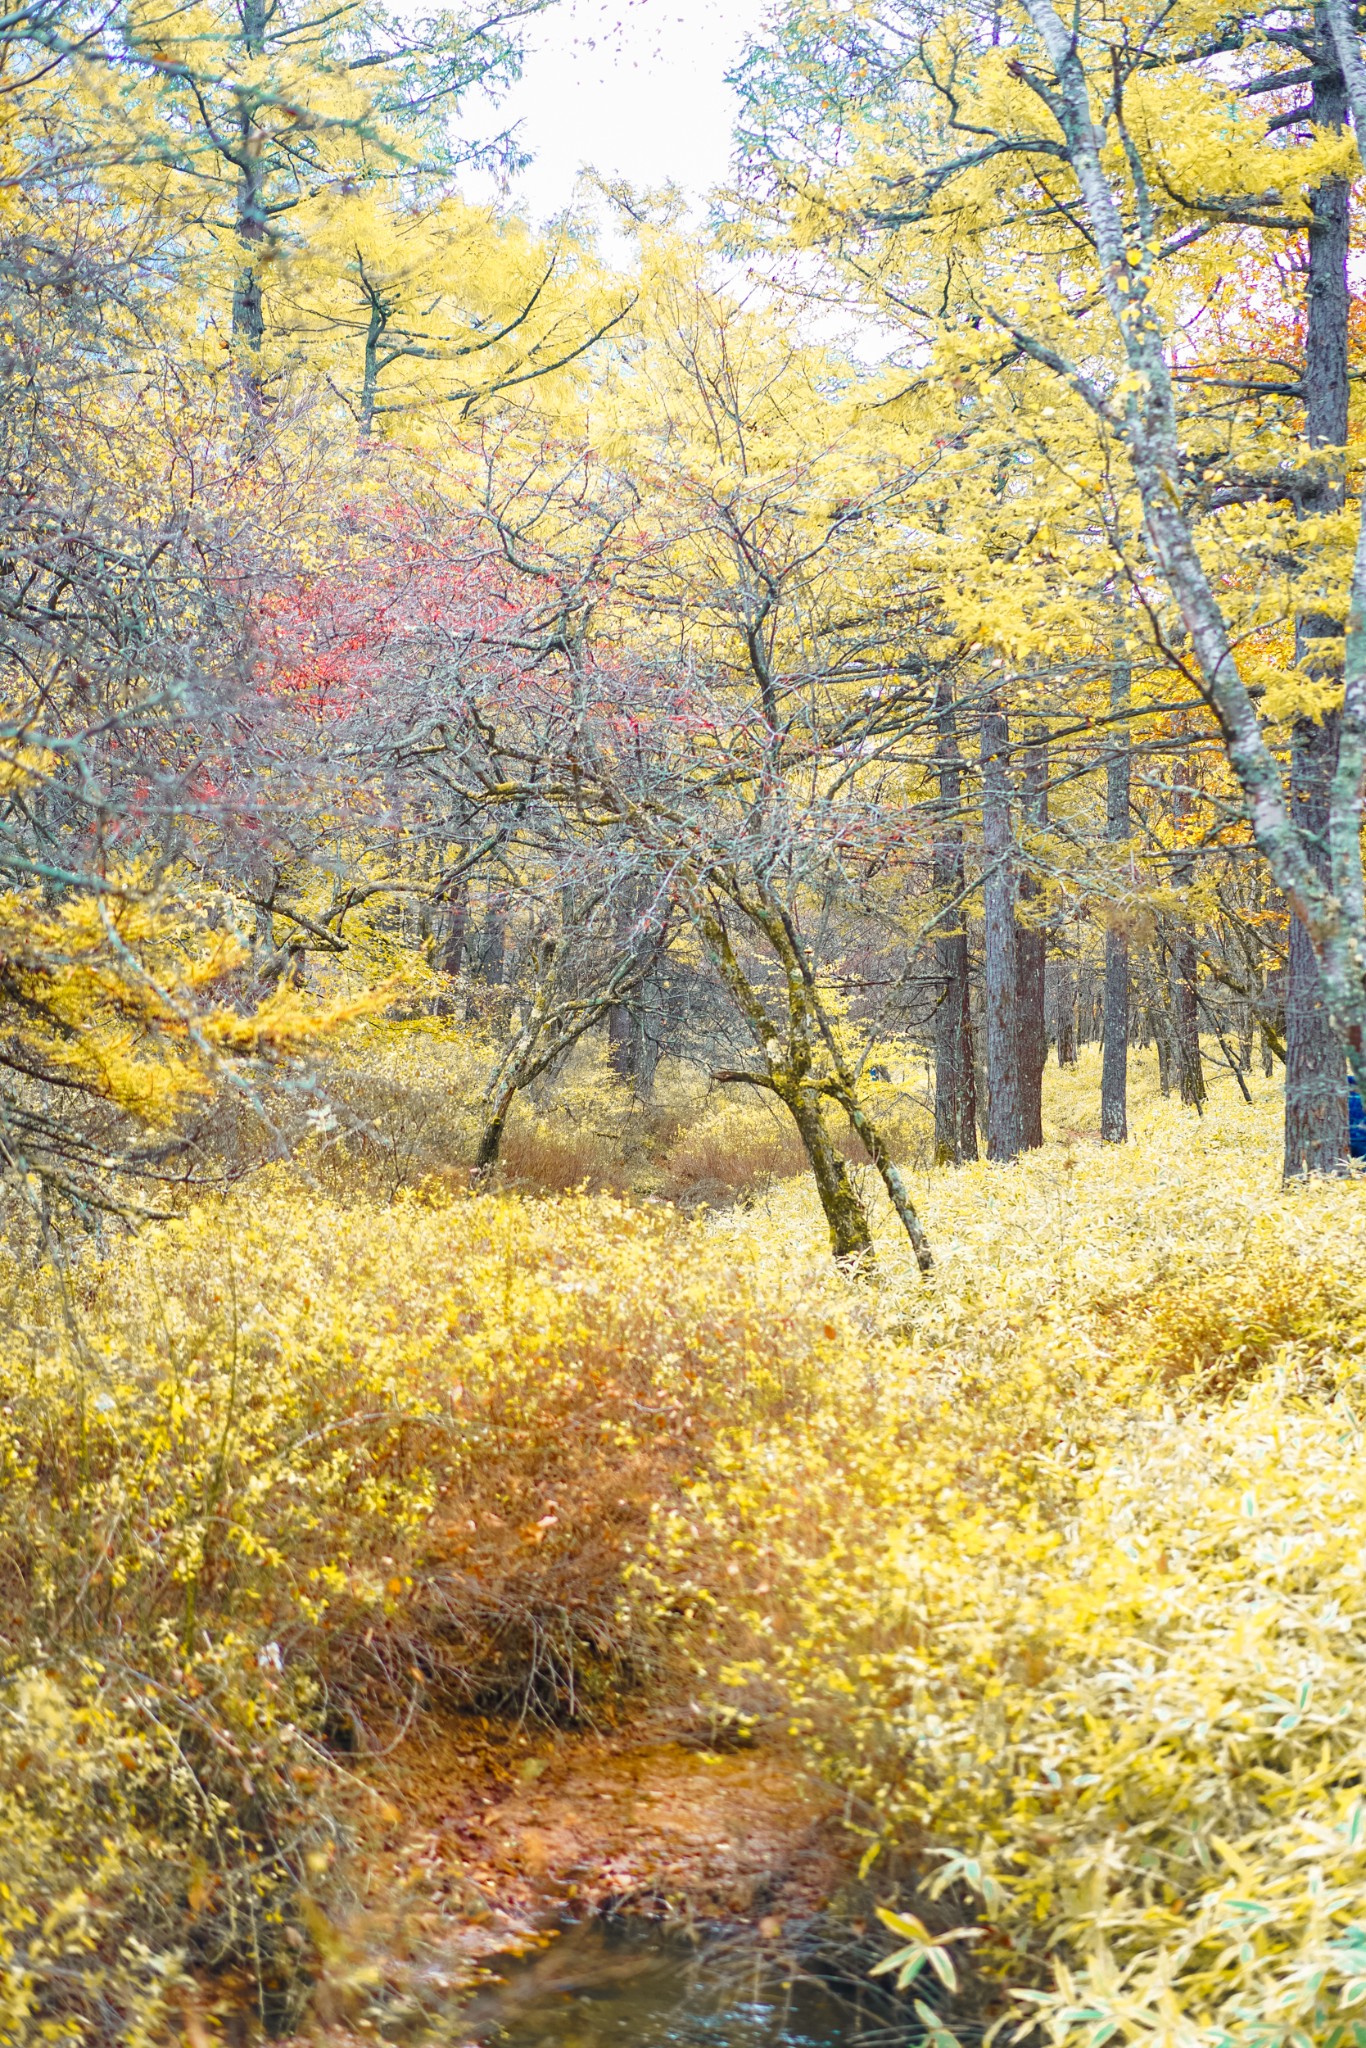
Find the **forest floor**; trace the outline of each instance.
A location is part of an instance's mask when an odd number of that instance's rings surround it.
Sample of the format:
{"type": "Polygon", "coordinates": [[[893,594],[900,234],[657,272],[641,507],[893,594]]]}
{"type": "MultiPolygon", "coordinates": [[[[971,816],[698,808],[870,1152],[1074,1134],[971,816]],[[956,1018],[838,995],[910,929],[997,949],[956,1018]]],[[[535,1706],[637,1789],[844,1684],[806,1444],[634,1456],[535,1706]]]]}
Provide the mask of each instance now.
{"type": "Polygon", "coordinates": [[[646,1712],[620,1732],[526,1730],[465,1716],[428,1723],[358,1775],[354,1810],[356,1897],[333,1930],[308,2038],[341,2043],[382,2029],[386,2038],[440,2023],[445,2036],[466,1996],[507,1961],[544,1945],[563,1921],[610,1913],[665,1921],[682,1931],[744,1927],[762,1944],[782,1944],[821,1911],[849,1874],[852,1856],[838,1797],[804,1770],[800,1757],[778,1739],[719,1752],[678,1734],[677,1716],[646,1712]]]}
{"type": "Polygon", "coordinates": [[[1160,1097],[1149,1060],[1134,1059],[1128,1146],[1099,1145],[1097,1060],[1049,1074],[1045,1147],[1013,1165],[914,1171],[936,1259],[927,1285],[884,1203],[872,1285],[837,1273],[808,1179],[779,1176],[741,1203],[693,1214],[603,1195],[330,1195],[284,1171],[52,1270],[14,1254],[0,1333],[0,1467],[20,1544],[0,1553],[0,1634],[16,1647],[0,1730],[0,1953],[24,1954],[21,1996],[90,2038],[236,2043],[294,2026],[317,2048],[464,2040],[498,2020],[491,1978],[522,1987],[636,1940],[625,1922],[716,1933],[756,1969],[812,1957],[861,1987],[887,1946],[873,1908],[910,1909],[945,1938],[973,1918],[975,1980],[1027,2000],[1065,1998],[1053,1965],[1096,1857],[1131,1857],[1123,1927],[1088,1911],[1156,1987],[1176,1973],[1211,2026],[1242,1991],[1221,1962],[1241,1899],[1216,1844],[1232,1842],[1287,1931],[1255,1954],[1257,2010],[1300,1999],[1304,2039],[1324,2039],[1316,1984],[1366,1946],[1366,1817],[1353,1806],[1366,1752],[1359,1555],[1366,1538],[1366,1298],[1361,1177],[1282,1189],[1277,1083],[1217,1075],[1203,1119],[1160,1097]],[[1296,1859],[1333,1846],[1331,1935],[1313,1919],[1296,1859]]]}
{"type": "MultiPolygon", "coordinates": [[[[761,1717],[753,1747],[709,1749],[678,1702],[616,1701],[617,1726],[587,1731],[458,1716],[422,1719],[388,1755],[357,1762],[351,1807],[350,1901],[318,1941],[324,1964],[306,2038],[340,2048],[362,2039],[467,2039],[460,2015],[480,1986],[512,1969],[534,1985],[538,1966],[515,1960],[546,1951],[544,1971],[555,1970],[556,1928],[604,1913],[659,1919],[681,1929],[747,1929],[757,1947],[785,1948],[833,1901],[848,1907],[862,1842],[845,1824],[844,1800],[814,1773],[812,1759],[761,1717]]],[[[1094,1062],[1082,1076],[1051,1074],[1049,1145],[997,1192],[999,1170],[980,1166],[935,1183],[930,1204],[941,1262],[934,1307],[894,1238],[885,1240],[882,1320],[893,1321],[897,1302],[930,1342],[957,1342],[999,1317],[1007,1332],[1072,1294],[1134,1297],[1164,1315],[1170,1261],[1204,1246],[1221,1302],[1248,1251],[1250,1220],[1238,1206],[1220,1224],[1231,1240],[1219,1243],[1206,1185],[1274,1183],[1278,1134],[1274,1088],[1255,1076],[1256,1109],[1243,1109],[1225,1075],[1209,1117],[1169,1145],[1173,1106],[1160,1101],[1145,1066],[1136,1074],[1136,1142],[1118,1161],[1102,1155],[1094,1128],[1094,1062]]],[[[819,1248],[820,1226],[808,1184],[795,1177],[712,1219],[717,1241],[758,1256],[780,1240],[807,1253],[819,1248]]],[[[1258,1315],[1242,1300],[1226,1305],[1237,1334],[1250,1334],[1258,1315]]],[[[1248,1276],[1258,1313],[1267,1313],[1259,1280],[1248,1276]]]]}

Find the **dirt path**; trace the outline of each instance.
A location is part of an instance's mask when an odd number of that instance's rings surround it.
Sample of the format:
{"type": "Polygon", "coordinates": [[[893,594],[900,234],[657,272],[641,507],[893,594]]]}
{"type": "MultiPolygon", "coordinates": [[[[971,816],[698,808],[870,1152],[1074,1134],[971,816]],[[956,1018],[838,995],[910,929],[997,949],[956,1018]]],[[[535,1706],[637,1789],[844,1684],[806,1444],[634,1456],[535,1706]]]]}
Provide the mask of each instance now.
{"type": "Polygon", "coordinates": [[[721,1754],[685,1745],[646,1725],[630,1734],[508,1734],[464,1719],[426,1728],[365,1774],[371,1790],[357,1799],[356,1907],[332,1930],[311,2034],[338,2040],[380,2030],[389,2040],[424,2031],[452,2010],[498,1954],[535,1947],[562,1916],[612,1910],[665,1915],[683,1924],[746,1919],[771,1941],[819,1909],[848,1872],[849,1847],[830,1793],[803,1776],[789,1753],[772,1746],[721,1754]]]}

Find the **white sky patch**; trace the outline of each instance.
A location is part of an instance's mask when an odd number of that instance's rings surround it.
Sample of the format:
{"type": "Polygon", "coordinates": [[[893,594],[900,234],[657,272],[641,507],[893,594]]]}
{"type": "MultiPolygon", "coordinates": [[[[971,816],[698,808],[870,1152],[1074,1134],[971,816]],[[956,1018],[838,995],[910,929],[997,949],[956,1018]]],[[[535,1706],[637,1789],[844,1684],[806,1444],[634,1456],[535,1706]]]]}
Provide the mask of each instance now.
{"type": "Polygon", "coordinates": [[[563,212],[573,199],[580,173],[589,166],[609,180],[624,179],[637,187],[657,187],[672,181],[696,201],[727,177],[738,102],[725,77],[741,57],[746,38],[757,31],[770,0],[564,0],[528,25],[523,79],[498,108],[499,126],[515,121],[532,162],[513,182],[508,197],[538,225],[563,212]]]}

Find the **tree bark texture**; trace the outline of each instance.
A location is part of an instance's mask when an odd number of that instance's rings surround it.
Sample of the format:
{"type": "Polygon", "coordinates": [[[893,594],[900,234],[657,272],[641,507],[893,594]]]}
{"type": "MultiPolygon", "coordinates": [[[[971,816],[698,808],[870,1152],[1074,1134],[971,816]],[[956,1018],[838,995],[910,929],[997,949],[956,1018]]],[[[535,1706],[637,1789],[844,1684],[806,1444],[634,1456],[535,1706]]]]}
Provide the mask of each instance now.
{"type": "MultiPolygon", "coordinates": [[[[250,94],[244,91],[238,99],[237,146],[229,156],[237,171],[236,232],[242,253],[234,284],[232,311],[232,333],[254,353],[260,352],[264,336],[264,315],[260,262],[269,235],[269,218],[266,205],[263,138],[257,126],[250,94]]],[[[240,11],[243,46],[249,59],[264,55],[267,17],[266,0],[246,0],[240,11]]]]}
{"type": "Polygon", "coordinates": [[[999,1162],[1014,1160],[1023,1148],[1024,1139],[1019,1074],[1017,926],[1015,912],[1017,878],[1010,810],[1008,719],[994,698],[982,715],[980,750],[983,788],[983,815],[985,962],[984,978],[987,1048],[988,1115],[988,1159],[999,1162]]]}
{"type": "MultiPolygon", "coordinates": [[[[1319,969],[1310,939],[1301,918],[1290,916],[1285,1008],[1285,1117],[1283,1170],[1287,1180],[1308,1174],[1341,1172],[1350,1154],[1344,1054],[1323,999],[1319,969]]],[[[1329,786],[1336,749],[1337,719],[1331,715],[1305,732],[1297,731],[1292,758],[1292,795],[1298,807],[1299,827],[1313,858],[1327,871],[1326,836],[1329,786]]]]}
{"type": "Polygon", "coordinates": [[[609,1067],[618,1078],[627,1081],[634,1081],[638,1035],[631,1007],[625,1002],[613,1003],[608,1012],[607,1029],[609,1067]]]}
{"type": "MultiPolygon", "coordinates": [[[[1301,918],[1291,915],[1287,981],[1284,1164],[1285,1178],[1341,1171],[1350,1156],[1343,1051],[1331,1022],[1312,943],[1301,918]]],[[[1311,447],[1337,451],[1345,446],[1348,428],[1348,308],[1347,259],[1350,224],[1350,183],[1332,178],[1313,190],[1308,241],[1307,314],[1305,369],[1306,436],[1311,447]]],[[[1339,749],[1340,718],[1335,714],[1297,720],[1292,737],[1291,807],[1306,853],[1325,882],[1331,882],[1328,831],[1330,797],[1339,749]]],[[[1313,84],[1313,119],[1316,127],[1341,130],[1347,113],[1345,80],[1334,61],[1325,9],[1315,10],[1320,71],[1313,84]]],[[[1297,662],[1311,674],[1335,679],[1341,667],[1341,628],[1335,619],[1310,612],[1296,621],[1297,662]]],[[[1341,461],[1329,459],[1301,500],[1302,513],[1313,517],[1341,510],[1345,483],[1341,461]]]]}
{"type": "Polygon", "coordinates": [[[453,978],[458,976],[464,967],[468,929],[468,887],[463,878],[451,884],[442,899],[443,923],[436,950],[435,964],[441,972],[453,978]]]}
{"type": "MultiPolygon", "coordinates": [[[[1024,1149],[1034,1149],[1043,1145],[1042,1086],[1047,1053],[1045,998],[1046,932],[1042,922],[1017,921],[1017,1018],[1021,1131],[1024,1149]]],[[[1046,730],[1037,727],[1025,752],[1022,782],[1023,809],[1027,823],[1038,831],[1047,824],[1048,751],[1046,730]]],[[[1037,904],[1044,896],[1044,886],[1026,866],[1019,873],[1018,900],[1037,904]]]]}
{"type": "Polygon", "coordinates": [[[1070,957],[1062,954],[1057,963],[1056,1024],[1056,1047],[1059,1067],[1075,1068],[1077,1064],[1077,1000],[1075,971],[1070,957]]]}
{"type": "MultiPolygon", "coordinates": [[[[851,1106],[857,1104],[852,1075],[841,1061],[804,950],[788,915],[760,886],[737,905],[754,929],[766,938],[783,970],[786,987],[786,1028],[782,1030],[738,961],[721,913],[698,892],[687,907],[761,1054],[765,1073],[718,1073],[717,1080],[740,1080],[772,1090],[790,1111],[805,1149],[828,1226],[833,1255],[866,1276],[874,1267],[872,1232],[857,1190],[825,1124],[822,1096],[831,1092],[859,1128],[851,1106]],[[824,1041],[837,1070],[833,1089],[815,1076],[817,1042],[824,1041]]],[[[909,1215],[902,1215],[922,1270],[929,1270],[930,1252],[903,1187],[899,1186],[909,1215]]]]}
{"type": "Polygon", "coordinates": [[[936,942],[936,964],[940,982],[935,1018],[935,1157],[939,1164],[957,1164],[978,1158],[977,1115],[968,940],[965,910],[961,902],[965,877],[963,834],[959,819],[962,796],[962,766],[953,701],[946,685],[940,685],[936,701],[936,758],[941,816],[933,853],[933,885],[939,905],[958,902],[959,908],[943,913],[936,942]]]}
{"type": "MultiPolygon", "coordinates": [[[[1101,1091],[1101,1138],[1107,1143],[1127,1142],[1127,1068],[1131,980],[1128,932],[1114,919],[1107,928],[1104,988],[1104,1038],[1101,1091]]],[[[1117,726],[1114,749],[1107,765],[1107,840],[1114,845],[1123,844],[1130,837],[1130,753],[1127,727],[1117,726]]],[[[1117,662],[1111,678],[1111,710],[1118,713],[1128,710],[1130,683],[1128,667],[1117,662]]]]}
{"type": "MultiPolygon", "coordinates": [[[[1173,1034],[1177,1085],[1182,1103],[1203,1112],[1206,1092],[1199,1037],[1198,959],[1193,931],[1184,916],[1173,930],[1170,961],[1173,1034]]],[[[1179,845],[1172,862],[1172,880],[1177,889],[1189,890],[1195,876],[1195,855],[1180,848],[1179,837],[1192,806],[1190,757],[1177,760],[1172,771],[1172,817],[1179,845]]]]}
{"type": "MultiPolygon", "coordinates": [[[[1177,1074],[1181,1103],[1203,1110],[1206,1092],[1199,1034],[1198,961],[1194,936],[1186,926],[1180,926],[1174,934],[1171,952],[1172,1002],[1177,1074]]],[[[1175,877],[1179,886],[1190,882],[1193,863],[1182,863],[1177,867],[1175,877]]]]}
{"type": "Polygon", "coordinates": [[[826,1127],[819,1099],[810,1091],[799,1086],[778,1090],[795,1121],[809,1162],[830,1233],[832,1252],[835,1258],[862,1270],[871,1267],[873,1244],[869,1223],[844,1161],[826,1127]]]}

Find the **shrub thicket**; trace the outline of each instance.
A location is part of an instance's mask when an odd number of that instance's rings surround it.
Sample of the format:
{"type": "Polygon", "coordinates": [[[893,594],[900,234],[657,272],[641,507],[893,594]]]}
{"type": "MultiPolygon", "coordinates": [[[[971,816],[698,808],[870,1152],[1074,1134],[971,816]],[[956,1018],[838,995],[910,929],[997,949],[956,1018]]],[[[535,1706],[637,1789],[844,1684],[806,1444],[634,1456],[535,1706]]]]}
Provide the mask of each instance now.
{"type": "Polygon", "coordinates": [[[13,1259],[5,1272],[0,1402],[0,2038],[153,2038],[194,1973],[280,2020],[298,2003],[313,1900],[336,1880],[331,1794],[339,1756],[432,1698],[572,1715],[597,1708],[648,1659],[651,1645],[620,1601],[620,1571],[661,1493],[700,1464],[714,1430],[746,1414],[799,1408],[821,1358],[846,1339],[820,1301],[661,1211],[578,1197],[534,1205],[514,1196],[347,1206],[280,1174],[54,1272],[13,1259]]]}
{"type": "MultiPolygon", "coordinates": [[[[738,1712],[782,1709],[818,1764],[844,1783],[865,1836],[868,1872],[915,1869],[916,1885],[885,1878],[885,1905],[916,1908],[923,1925],[970,1918],[979,1992],[1007,2021],[1081,2048],[1123,2039],[1274,2047],[1366,2038],[1366,1611],[1359,1568],[1366,1535],[1362,1422],[1366,1313],[1360,1182],[1276,1187],[1274,1108],[1221,1103],[1200,1126],[1152,1099],[1138,1108],[1136,1143],[1122,1151],[1073,1138],[1012,1166],[963,1169],[933,1187],[942,1263],[933,1289],[904,1292],[899,1337],[823,1383],[823,1403],[776,1428],[760,1420],[720,1440],[683,1505],[661,1518],[641,1588],[711,1615],[711,1668],[738,1712]]],[[[730,1226],[737,1236],[796,1232],[806,1223],[795,1187],[730,1226]]],[[[926,1944],[902,1914],[917,1989],[934,1978],[926,1944]]],[[[1065,1128],[1070,1088],[1064,1077],[1053,1104],[1065,1128]]]]}
{"type": "Polygon", "coordinates": [[[319,1915],[345,1880],[346,1755],[432,1702],[604,1717],[635,1682],[709,1672],[721,1709],[786,1724],[847,1791],[873,1883],[915,1965],[926,1951],[913,1921],[970,1920],[978,2005],[1076,2048],[1123,2037],[1266,2048],[1352,2039],[1366,2001],[1366,1754],[1362,1361],[1366,1330],[1358,1181],[1278,1190],[1274,1099],[1214,1103],[1201,1124],[1136,1086],[1132,1146],[1102,1149],[1086,1128],[1095,1074],[1051,1077],[1051,1144],[1014,1166],[929,1171],[922,1187],[939,1261],[926,1286],[888,1223],[876,1289],[831,1271],[820,1214],[802,1180],[757,1185],[747,1207],[688,1220],[664,1203],[441,1192],[341,1199],[282,1171],[56,1269],[10,1255],[0,1353],[0,2037],[151,2042],[175,2031],[180,2000],[220,1996],[282,2022],[306,1991],[319,1915]]]}

